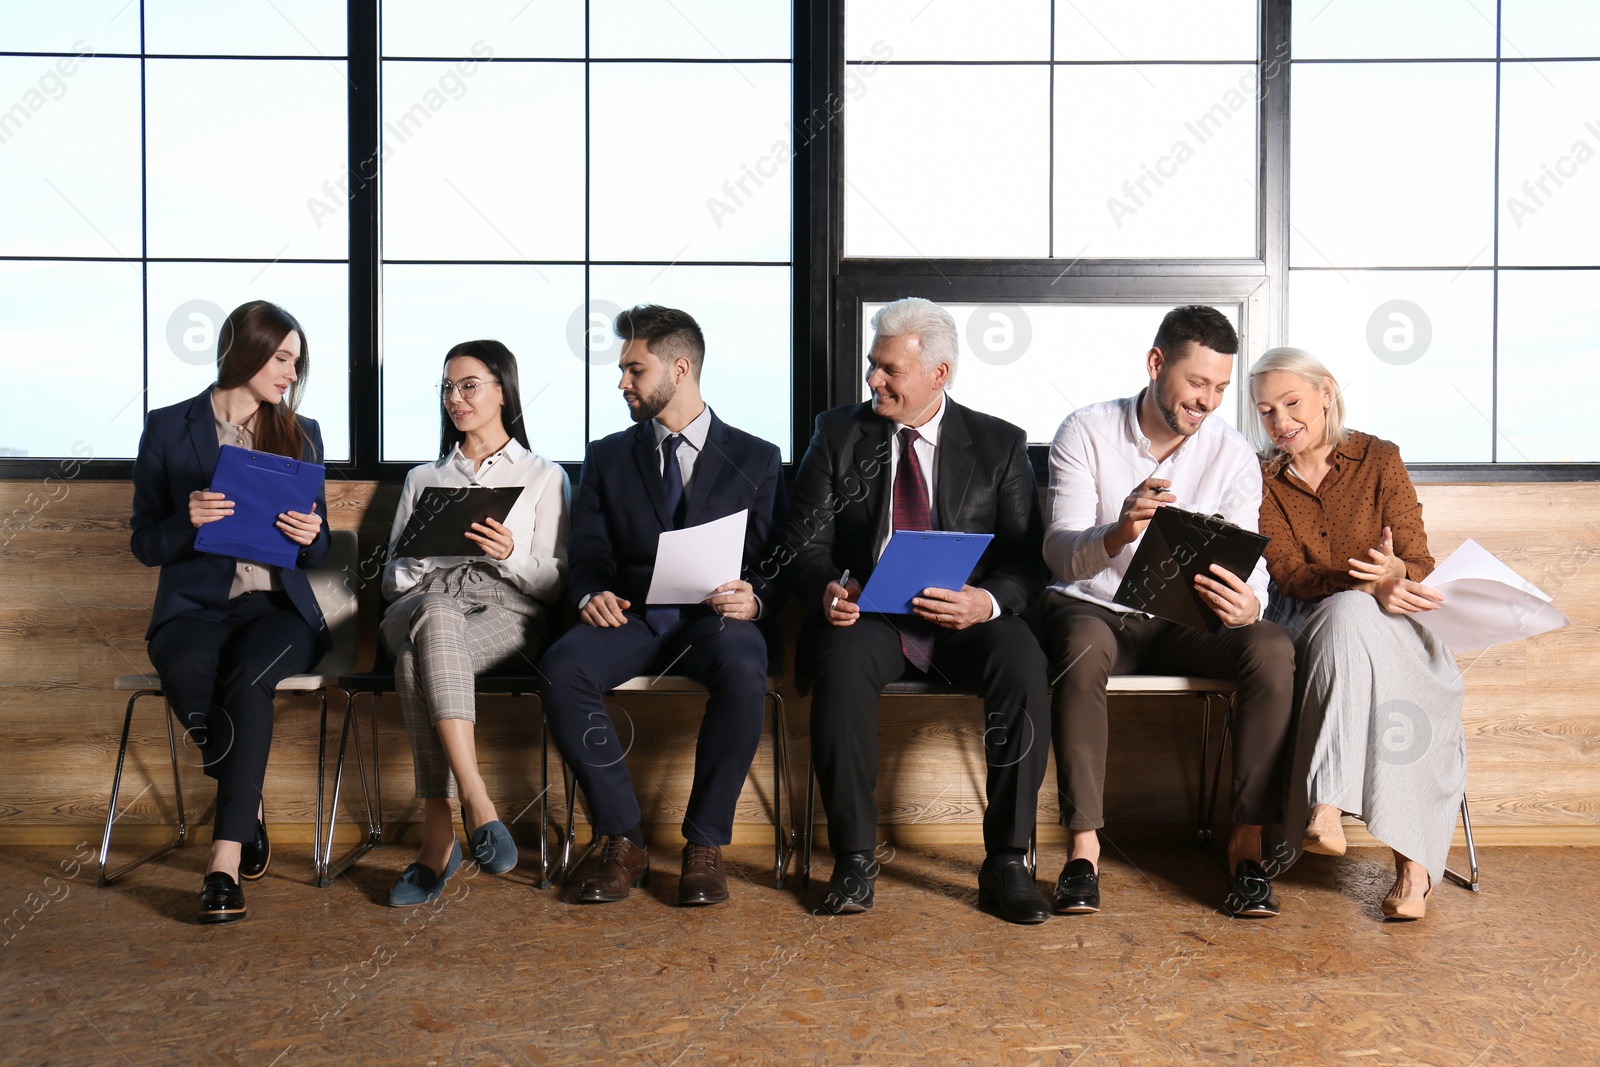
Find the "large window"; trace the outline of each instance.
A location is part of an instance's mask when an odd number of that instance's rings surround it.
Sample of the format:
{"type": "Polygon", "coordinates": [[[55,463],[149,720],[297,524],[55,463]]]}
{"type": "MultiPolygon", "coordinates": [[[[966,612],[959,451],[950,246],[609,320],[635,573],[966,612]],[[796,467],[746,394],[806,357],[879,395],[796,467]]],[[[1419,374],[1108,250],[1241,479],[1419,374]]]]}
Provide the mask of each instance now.
{"type": "Polygon", "coordinates": [[[0,198],[6,206],[0,237],[0,342],[11,381],[0,420],[0,453],[14,457],[132,457],[146,411],[191,397],[214,379],[215,332],[227,310],[251,298],[280,302],[301,320],[310,341],[312,369],[303,410],[321,422],[330,460],[349,458],[347,239],[343,225],[323,225],[306,203],[343,170],[346,151],[346,67],[343,5],[283,0],[216,5],[192,0],[145,0],[141,3],[8,4],[0,33],[0,198]]]}
{"type": "Polygon", "coordinates": [[[439,411],[434,391],[443,355],[456,342],[485,335],[503,339],[518,357],[529,436],[535,448],[554,460],[581,460],[586,442],[629,425],[616,383],[618,347],[609,324],[617,310],[643,302],[681,307],[697,317],[707,337],[704,392],[721,417],[792,452],[791,15],[788,3],[593,1],[585,3],[445,5],[410,1],[383,5],[383,460],[431,458],[438,441],[439,411]]]}
{"type": "Polygon", "coordinates": [[[1367,0],[1340,0],[1320,11],[1317,4],[1294,6],[1288,341],[1320,355],[1341,379],[1354,425],[1397,441],[1410,461],[1515,463],[1600,462],[1600,427],[1586,400],[1600,385],[1600,45],[1592,4],[1504,0],[1498,5],[1442,0],[1396,5],[1367,0]]]}
{"type": "MultiPolygon", "coordinates": [[[[954,398],[1023,426],[1040,455],[1066,414],[1087,404],[1133,394],[1144,381],[1143,356],[1165,311],[1176,303],[1210,302],[1228,314],[1246,339],[1238,378],[1270,334],[1267,296],[1275,283],[1267,264],[1282,217],[1267,210],[1263,162],[1282,150],[1263,130],[1264,101],[1284,80],[1283,46],[1265,52],[1262,7],[1253,0],[1197,4],[1176,0],[1134,5],[1106,0],[1008,0],[984,5],[983,20],[958,5],[846,0],[839,211],[838,345],[849,350],[849,372],[833,379],[838,400],[860,399],[871,315],[890,298],[919,294],[951,310],[963,340],[954,398]]],[[[1237,426],[1245,413],[1237,392],[1219,416],[1237,426]]]]}
{"type": "MultiPolygon", "coordinates": [[[[1320,355],[1342,379],[1353,425],[1396,440],[1420,477],[1591,478],[1600,470],[1600,426],[1582,408],[1600,373],[1600,24],[1581,0],[1211,0],[987,0],[982,4],[892,0],[482,0],[460,5],[418,0],[78,0],[74,4],[7,4],[0,33],[0,348],[15,385],[0,402],[0,477],[34,472],[33,458],[95,456],[123,474],[146,410],[193,395],[209,378],[219,316],[253,296],[282,302],[306,324],[313,355],[305,412],[321,421],[331,457],[351,477],[392,477],[435,451],[439,413],[433,390],[445,351],[462,340],[495,336],[519,356],[531,441],[551,459],[578,461],[589,441],[627,425],[617,393],[612,315],[640,301],[683,306],[706,330],[705,395],[726,420],[775,441],[793,461],[818,410],[860,397],[865,325],[876,305],[912,293],[951,305],[963,327],[965,367],[955,395],[1025,425],[1037,445],[1073,406],[1133,391],[1156,312],[1181,302],[1211,302],[1235,317],[1243,342],[1238,379],[1267,346],[1292,343],[1320,355]]],[[[1250,417],[1240,387],[1228,417],[1250,417]]]]}
{"type": "Polygon", "coordinates": [[[1131,4],[1110,0],[1008,0],[984,4],[981,19],[966,5],[903,0],[853,0],[846,5],[844,95],[844,254],[851,257],[1120,259],[1125,258],[1254,258],[1257,254],[1257,5],[1255,0],[1131,4]]]}

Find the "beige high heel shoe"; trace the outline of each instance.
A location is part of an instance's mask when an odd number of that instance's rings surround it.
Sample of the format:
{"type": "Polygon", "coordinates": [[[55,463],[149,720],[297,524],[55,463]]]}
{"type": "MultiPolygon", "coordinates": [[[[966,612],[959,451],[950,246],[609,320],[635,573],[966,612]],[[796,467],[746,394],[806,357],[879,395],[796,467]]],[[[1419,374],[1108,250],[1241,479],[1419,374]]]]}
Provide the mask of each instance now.
{"type": "Polygon", "coordinates": [[[1343,856],[1347,849],[1347,843],[1343,832],[1339,814],[1336,810],[1329,826],[1318,826],[1315,820],[1308,823],[1303,836],[1302,849],[1307,852],[1327,856],[1343,856]]]}
{"type": "Polygon", "coordinates": [[[1401,877],[1397,874],[1395,881],[1388,894],[1382,903],[1382,912],[1386,919],[1403,920],[1419,920],[1425,918],[1427,903],[1435,887],[1429,878],[1428,888],[1420,898],[1399,896],[1401,877]]]}

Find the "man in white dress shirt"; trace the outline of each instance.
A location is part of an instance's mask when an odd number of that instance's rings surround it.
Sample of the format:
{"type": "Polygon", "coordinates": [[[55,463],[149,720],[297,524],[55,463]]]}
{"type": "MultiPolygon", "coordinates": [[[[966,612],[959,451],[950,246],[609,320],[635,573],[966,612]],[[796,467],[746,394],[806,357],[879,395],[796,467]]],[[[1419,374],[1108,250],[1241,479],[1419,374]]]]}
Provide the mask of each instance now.
{"type": "Polygon", "coordinates": [[[1235,678],[1239,685],[1234,737],[1228,911],[1239,918],[1276,916],[1279,907],[1261,864],[1261,827],[1279,818],[1282,756],[1289,734],[1294,678],[1293,644],[1279,627],[1262,619],[1267,599],[1266,568],[1259,562],[1247,583],[1218,566],[1195,579],[1198,593],[1226,625],[1214,635],[1118,606],[1111,601],[1157,508],[1169,505],[1221,517],[1248,530],[1258,529],[1262,482],[1259,461],[1241,434],[1213,416],[1235,371],[1238,338],[1229,321],[1213,307],[1184,306],[1167,313],[1145,358],[1150,383],[1137,396],[1085,406],[1065,419],[1051,445],[1044,554],[1054,580],[1047,597],[1044,650],[1052,661],[1054,739],[1062,816],[1069,829],[1069,859],[1055,888],[1054,911],[1069,914],[1100,910],[1098,874],[1107,737],[1106,680],[1114,673],[1143,673],[1235,678]]]}

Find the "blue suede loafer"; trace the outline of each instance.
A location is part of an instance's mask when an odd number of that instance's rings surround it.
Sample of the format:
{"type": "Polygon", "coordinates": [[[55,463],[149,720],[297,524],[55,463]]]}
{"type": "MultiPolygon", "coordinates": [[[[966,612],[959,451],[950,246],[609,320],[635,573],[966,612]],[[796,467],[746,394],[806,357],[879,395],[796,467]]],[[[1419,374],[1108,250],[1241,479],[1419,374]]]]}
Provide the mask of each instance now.
{"type": "Polygon", "coordinates": [[[388,901],[391,907],[412,907],[436,900],[442,893],[448,881],[461,865],[463,856],[458,838],[453,845],[451,856],[443,873],[437,874],[427,867],[419,863],[414,863],[407,867],[390,891],[388,901]]]}
{"type": "Polygon", "coordinates": [[[480,827],[471,833],[469,840],[470,853],[481,869],[490,874],[502,874],[514,868],[518,862],[518,849],[504,823],[497,820],[480,827]]]}

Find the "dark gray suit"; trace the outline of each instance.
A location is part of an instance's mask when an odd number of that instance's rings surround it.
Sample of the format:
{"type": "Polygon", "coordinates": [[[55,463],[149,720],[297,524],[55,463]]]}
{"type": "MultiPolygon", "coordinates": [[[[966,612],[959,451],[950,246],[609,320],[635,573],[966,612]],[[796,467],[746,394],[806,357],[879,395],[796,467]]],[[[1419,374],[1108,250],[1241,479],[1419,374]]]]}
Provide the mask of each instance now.
{"type": "MultiPolygon", "coordinates": [[[[797,658],[802,684],[812,687],[812,748],[834,853],[870,850],[876,845],[877,704],[882,686],[902,676],[924,678],[902,655],[896,623],[905,617],[865,613],[852,627],[833,627],[822,615],[824,588],[847,568],[864,586],[874,568],[876,548],[892,524],[890,472],[896,426],[863,403],[823,412],[796,476],[787,552],[808,621],[797,658]]],[[[977,689],[984,696],[988,804],[983,827],[990,852],[1023,850],[1031,836],[1049,748],[1050,717],[1045,659],[1023,614],[1043,589],[1042,519],[1022,429],[956,403],[947,397],[934,460],[933,515],[936,529],[995,535],[967,583],[992,593],[1002,612],[998,617],[960,631],[939,630],[929,679],[977,689]]]]}

